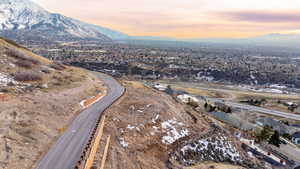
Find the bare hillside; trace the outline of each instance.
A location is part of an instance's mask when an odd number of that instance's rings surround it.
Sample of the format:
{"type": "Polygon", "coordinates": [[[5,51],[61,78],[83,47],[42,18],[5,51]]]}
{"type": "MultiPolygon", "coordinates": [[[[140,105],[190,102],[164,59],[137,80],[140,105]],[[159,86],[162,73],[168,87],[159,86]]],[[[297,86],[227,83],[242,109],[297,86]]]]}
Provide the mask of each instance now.
{"type": "Polygon", "coordinates": [[[101,164],[101,160],[106,139],[108,135],[112,136],[105,168],[116,169],[135,169],[139,168],[148,169],[168,169],[197,168],[201,169],[210,168],[255,168],[256,163],[246,164],[248,156],[242,151],[238,142],[226,128],[226,126],[218,126],[216,122],[208,116],[203,113],[194,111],[192,108],[176,101],[170,96],[166,94],[144,86],[138,82],[126,82],[122,83],[126,86],[126,94],[114,105],[106,113],[106,120],[104,134],[95,165],[101,164]],[[214,145],[214,147],[203,148],[203,152],[192,152],[187,149],[192,145],[197,145],[193,142],[203,142],[204,145],[214,145]],[[204,156],[200,159],[191,159],[202,153],[204,156]],[[217,151],[218,147],[222,147],[223,153],[217,151]]]}
{"type": "Polygon", "coordinates": [[[76,68],[66,66],[59,63],[53,62],[32,53],[28,50],[6,39],[0,39],[0,153],[0,169],[29,169],[33,164],[37,162],[62,133],[75,116],[83,109],[79,103],[83,100],[95,95],[106,92],[102,82],[96,79],[93,75],[86,71],[76,68]]]}

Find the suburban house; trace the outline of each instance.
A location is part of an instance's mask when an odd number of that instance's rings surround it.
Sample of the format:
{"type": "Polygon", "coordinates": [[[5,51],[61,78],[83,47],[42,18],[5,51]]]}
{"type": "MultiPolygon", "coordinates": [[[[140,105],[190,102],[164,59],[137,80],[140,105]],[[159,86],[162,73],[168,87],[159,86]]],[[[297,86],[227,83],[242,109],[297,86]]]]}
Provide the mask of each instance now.
{"type": "Polygon", "coordinates": [[[296,132],[298,133],[295,133],[292,135],[292,139],[293,143],[300,145],[300,132],[296,132]]]}
{"type": "Polygon", "coordinates": [[[287,133],[292,134],[296,132],[297,131],[296,129],[285,124],[279,121],[269,117],[265,117],[267,118],[262,118],[257,120],[256,123],[258,125],[263,127],[264,126],[269,126],[273,128],[273,129],[278,131],[280,134],[284,134],[287,133]]]}

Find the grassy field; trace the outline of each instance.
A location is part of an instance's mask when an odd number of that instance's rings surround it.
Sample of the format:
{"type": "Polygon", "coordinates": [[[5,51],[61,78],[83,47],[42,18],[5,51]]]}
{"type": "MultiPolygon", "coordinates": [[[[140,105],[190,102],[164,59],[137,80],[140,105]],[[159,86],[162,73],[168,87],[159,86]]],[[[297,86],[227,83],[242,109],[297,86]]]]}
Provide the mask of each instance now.
{"type": "Polygon", "coordinates": [[[159,81],[159,83],[169,84],[173,88],[178,90],[182,90],[192,94],[196,94],[209,97],[224,98],[230,98],[233,100],[242,100],[251,97],[255,97],[269,99],[273,99],[290,100],[299,101],[300,99],[300,95],[284,94],[271,93],[263,92],[257,92],[247,91],[236,89],[229,88],[221,85],[205,83],[193,83],[177,82],[163,81],[159,81]]]}

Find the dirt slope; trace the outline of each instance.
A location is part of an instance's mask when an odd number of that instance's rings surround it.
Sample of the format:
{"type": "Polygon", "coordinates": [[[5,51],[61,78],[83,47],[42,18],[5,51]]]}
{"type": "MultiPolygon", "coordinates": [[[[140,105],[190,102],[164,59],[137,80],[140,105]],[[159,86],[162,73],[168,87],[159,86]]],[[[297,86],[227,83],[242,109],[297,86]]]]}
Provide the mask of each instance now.
{"type": "MultiPolygon", "coordinates": [[[[127,90],[126,94],[110,109],[106,113],[107,117],[104,134],[95,164],[99,167],[105,143],[105,138],[111,134],[111,142],[105,168],[114,169],[149,169],[180,168],[185,168],[184,166],[173,162],[172,153],[186,143],[210,132],[212,123],[210,119],[202,113],[196,112],[190,107],[177,102],[170,96],[164,93],[159,92],[153,89],[145,87],[138,82],[123,82],[127,90]]],[[[224,165],[218,163],[219,166],[225,166],[229,168],[244,168],[240,166],[224,165]]],[[[203,166],[198,166],[198,168],[207,168],[215,164],[208,164],[203,166]]]]}
{"type": "Polygon", "coordinates": [[[77,68],[69,67],[48,60],[40,56],[35,55],[26,49],[17,45],[7,40],[0,39],[0,169],[30,169],[33,164],[37,162],[48,149],[63,132],[70,123],[82,109],[80,101],[88,98],[106,90],[101,81],[97,80],[93,75],[83,70],[77,68]]]}

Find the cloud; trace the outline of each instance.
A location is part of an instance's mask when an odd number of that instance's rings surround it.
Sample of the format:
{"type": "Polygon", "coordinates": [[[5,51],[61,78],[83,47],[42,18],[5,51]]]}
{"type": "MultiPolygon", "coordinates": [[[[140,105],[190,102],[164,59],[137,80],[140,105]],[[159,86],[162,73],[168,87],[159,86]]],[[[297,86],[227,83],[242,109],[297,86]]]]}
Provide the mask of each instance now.
{"type": "Polygon", "coordinates": [[[236,12],[223,12],[219,13],[219,15],[231,20],[241,21],[258,22],[300,22],[300,12],[273,12],[253,11],[238,11],[236,12]]]}
{"type": "Polygon", "coordinates": [[[50,11],[58,13],[90,23],[107,27],[133,35],[147,35],[185,37],[243,37],[254,36],[262,34],[300,29],[300,14],[299,10],[300,4],[299,0],[212,0],[120,0],[60,0],[58,4],[56,0],[33,0],[50,11]]]}

